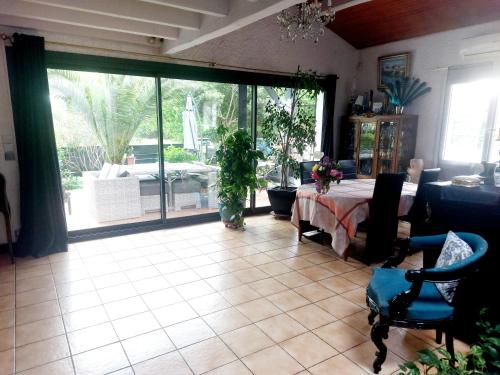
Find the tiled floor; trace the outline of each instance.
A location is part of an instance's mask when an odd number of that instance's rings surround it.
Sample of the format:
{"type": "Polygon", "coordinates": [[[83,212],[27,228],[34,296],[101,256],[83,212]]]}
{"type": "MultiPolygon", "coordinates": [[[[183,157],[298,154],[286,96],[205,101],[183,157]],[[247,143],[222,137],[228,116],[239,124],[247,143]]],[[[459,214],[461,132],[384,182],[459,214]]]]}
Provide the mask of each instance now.
{"type": "MultiPolygon", "coordinates": [[[[376,349],[370,341],[364,295],[371,269],[353,260],[344,262],[326,248],[311,242],[297,243],[296,231],[289,222],[273,220],[269,215],[247,218],[247,231],[233,231],[215,223],[75,244],[67,252],[40,259],[19,259],[16,266],[10,266],[2,256],[0,267],[0,374],[18,373],[43,375],[78,374],[209,374],[216,375],[274,374],[369,374],[376,349]]],[[[392,329],[388,343],[390,351],[383,367],[383,374],[396,372],[398,363],[415,358],[416,349],[435,346],[431,332],[418,332],[392,329]]],[[[418,266],[422,259],[418,255],[408,258],[407,266],[418,266]]]]}

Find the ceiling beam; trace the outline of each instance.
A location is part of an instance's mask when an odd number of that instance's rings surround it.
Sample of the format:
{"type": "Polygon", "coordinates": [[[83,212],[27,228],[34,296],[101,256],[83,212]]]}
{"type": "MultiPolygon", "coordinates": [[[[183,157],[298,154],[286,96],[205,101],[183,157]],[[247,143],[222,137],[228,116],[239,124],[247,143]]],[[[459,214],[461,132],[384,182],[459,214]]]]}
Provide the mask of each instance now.
{"type": "Polygon", "coordinates": [[[139,1],[150,3],[182,9],[212,16],[221,17],[228,15],[229,11],[229,0],[161,0],[141,0],[139,1]]]}
{"type": "Polygon", "coordinates": [[[149,36],[173,40],[177,38],[179,34],[179,29],[169,26],[161,25],[139,21],[94,14],[66,9],[42,5],[10,0],[0,0],[0,14],[54,22],[78,26],[89,27],[97,29],[121,32],[132,34],[149,36]]]}
{"type": "Polygon", "coordinates": [[[51,6],[97,14],[110,16],[127,19],[160,24],[175,27],[197,30],[200,26],[201,18],[200,14],[176,8],[172,8],[153,4],[146,4],[133,0],[68,0],[21,0],[27,2],[51,6]]]}
{"type": "Polygon", "coordinates": [[[75,36],[107,40],[112,41],[145,45],[151,45],[146,36],[130,34],[120,32],[101,30],[93,28],[63,24],[47,21],[26,18],[13,16],[0,15],[0,25],[5,26],[34,30],[38,32],[48,32],[58,34],[71,35],[75,36]]]}
{"type": "Polygon", "coordinates": [[[279,12],[284,9],[299,3],[304,0],[262,0],[258,1],[238,0],[232,0],[231,7],[229,13],[226,17],[220,18],[205,18],[202,23],[200,30],[195,31],[187,30],[181,30],[177,41],[165,41],[162,47],[163,54],[174,54],[216,38],[237,30],[259,20],[279,12]]]}

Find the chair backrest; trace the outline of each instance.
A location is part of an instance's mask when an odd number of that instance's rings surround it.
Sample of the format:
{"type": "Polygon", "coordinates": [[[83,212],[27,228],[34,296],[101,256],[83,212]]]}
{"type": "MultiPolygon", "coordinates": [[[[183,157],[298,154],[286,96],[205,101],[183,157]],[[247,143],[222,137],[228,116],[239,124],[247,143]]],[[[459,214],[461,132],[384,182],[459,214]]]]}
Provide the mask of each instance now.
{"type": "Polygon", "coordinates": [[[2,173],[1,175],[0,173],[0,212],[6,216],[10,216],[10,208],[7,196],[6,186],[6,182],[5,178],[2,173]]]}
{"type": "Polygon", "coordinates": [[[439,168],[435,168],[433,169],[426,169],[422,171],[420,177],[417,188],[415,199],[413,204],[409,211],[408,216],[411,222],[425,221],[426,215],[426,204],[423,187],[426,183],[439,181],[438,180],[441,169],[439,168]]]}
{"type": "Polygon", "coordinates": [[[314,180],[311,176],[312,169],[315,164],[319,163],[319,161],[309,161],[305,162],[301,162],[300,165],[300,176],[301,184],[306,184],[315,182],[314,181],[314,180]]]}
{"type": "Polygon", "coordinates": [[[401,173],[394,174],[382,173],[377,176],[374,189],[373,197],[369,205],[369,221],[366,244],[366,252],[365,257],[367,261],[381,260],[386,258],[393,253],[392,245],[397,236],[398,220],[398,211],[402,187],[407,174],[401,173]]]}
{"type": "Polygon", "coordinates": [[[341,165],[343,175],[343,179],[356,179],[356,164],[355,160],[340,160],[337,162],[341,165]]]}

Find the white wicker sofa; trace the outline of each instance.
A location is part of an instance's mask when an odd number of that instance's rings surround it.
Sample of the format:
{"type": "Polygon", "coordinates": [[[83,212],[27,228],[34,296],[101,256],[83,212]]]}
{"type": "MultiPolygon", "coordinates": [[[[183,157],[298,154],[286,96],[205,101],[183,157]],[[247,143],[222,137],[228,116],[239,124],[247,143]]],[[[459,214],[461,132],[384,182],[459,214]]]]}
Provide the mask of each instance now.
{"type": "Polygon", "coordinates": [[[142,215],[139,180],[136,176],[99,178],[101,171],[90,171],[88,172],[83,172],[83,188],[88,200],[89,210],[92,217],[98,222],[102,222],[129,219],[139,217],[142,215]]]}

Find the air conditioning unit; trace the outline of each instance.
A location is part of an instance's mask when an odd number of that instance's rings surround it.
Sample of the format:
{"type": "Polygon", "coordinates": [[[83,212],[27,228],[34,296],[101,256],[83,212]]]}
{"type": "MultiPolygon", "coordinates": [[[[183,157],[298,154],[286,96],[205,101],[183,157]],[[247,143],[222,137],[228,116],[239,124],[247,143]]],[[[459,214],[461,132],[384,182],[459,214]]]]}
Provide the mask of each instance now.
{"type": "Polygon", "coordinates": [[[500,32],[495,34],[490,34],[467,38],[462,40],[460,46],[460,52],[464,58],[489,58],[500,57],[500,32]]]}

